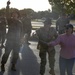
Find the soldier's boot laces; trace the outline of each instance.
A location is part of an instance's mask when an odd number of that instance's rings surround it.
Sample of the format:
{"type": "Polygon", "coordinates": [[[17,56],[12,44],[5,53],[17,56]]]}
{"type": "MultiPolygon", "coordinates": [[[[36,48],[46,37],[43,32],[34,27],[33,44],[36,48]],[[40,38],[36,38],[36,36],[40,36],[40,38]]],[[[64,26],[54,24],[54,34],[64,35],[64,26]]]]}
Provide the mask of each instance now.
{"type": "Polygon", "coordinates": [[[11,69],[12,71],[16,71],[16,69],[15,64],[12,64],[11,69]]]}
{"type": "Polygon", "coordinates": [[[1,66],[1,71],[5,71],[5,67],[3,63],[1,66]]]}
{"type": "Polygon", "coordinates": [[[52,69],[48,72],[52,75],[55,75],[55,73],[53,69],[52,69]]]}

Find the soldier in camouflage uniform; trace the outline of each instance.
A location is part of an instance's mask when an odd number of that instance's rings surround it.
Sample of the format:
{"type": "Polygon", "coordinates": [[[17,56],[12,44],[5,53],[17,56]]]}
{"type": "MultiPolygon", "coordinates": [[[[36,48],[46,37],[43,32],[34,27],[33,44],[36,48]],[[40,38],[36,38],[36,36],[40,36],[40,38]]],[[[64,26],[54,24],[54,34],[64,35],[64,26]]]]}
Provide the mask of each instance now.
{"type": "Polygon", "coordinates": [[[28,42],[29,40],[32,28],[31,21],[32,20],[28,17],[28,13],[27,15],[26,13],[22,15],[23,17],[22,16],[21,20],[23,24],[23,35],[24,35],[26,40],[24,41],[29,45],[31,43],[28,42]]]}
{"type": "Polygon", "coordinates": [[[46,53],[48,53],[49,65],[50,69],[49,73],[52,75],[55,75],[54,70],[55,56],[55,51],[54,47],[50,48],[48,47],[46,43],[47,43],[53,40],[57,37],[57,33],[55,29],[53,27],[49,27],[51,26],[51,19],[49,18],[47,19],[46,19],[44,23],[44,27],[40,28],[41,29],[36,30],[36,33],[38,37],[39,41],[38,43],[39,55],[41,59],[40,68],[40,74],[43,75],[44,75],[45,71],[46,59],[46,53]]]}
{"type": "Polygon", "coordinates": [[[6,31],[6,21],[5,14],[6,13],[2,12],[0,18],[0,38],[1,44],[1,48],[6,47],[3,45],[5,41],[6,31]]]}
{"type": "Polygon", "coordinates": [[[56,25],[56,30],[57,30],[59,34],[61,34],[65,33],[65,28],[68,23],[69,25],[70,20],[69,19],[66,15],[65,13],[62,13],[58,19],[57,18],[56,25]]]}
{"type": "MultiPolygon", "coordinates": [[[[21,21],[19,21],[18,17],[19,19],[19,12],[16,12],[16,11],[12,13],[10,17],[8,17],[7,16],[8,28],[8,32],[6,37],[7,39],[6,43],[5,52],[3,55],[1,63],[1,71],[5,71],[5,65],[9,56],[9,55],[12,49],[13,50],[12,53],[13,51],[12,56],[12,63],[11,70],[16,71],[15,65],[16,65],[18,57],[19,57],[20,43],[21,43],[22,35],[21,36],[22,32],[22,25],[21,21]]],[[[9,10],[9,6],[10,4],[8,0],[6,10],[8,10],[9,10]]],[[[9,16],[8,11],[7,11],[7,15],[9,16]]]]}

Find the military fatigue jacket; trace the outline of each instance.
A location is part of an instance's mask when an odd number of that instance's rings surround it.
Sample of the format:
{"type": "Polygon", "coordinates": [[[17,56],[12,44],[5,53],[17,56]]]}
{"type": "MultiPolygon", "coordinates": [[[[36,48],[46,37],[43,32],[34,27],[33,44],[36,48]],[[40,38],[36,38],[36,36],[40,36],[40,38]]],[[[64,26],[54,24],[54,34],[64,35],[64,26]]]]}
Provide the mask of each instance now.
{"type": "Polygon", "coordinates": [[[0,31],[5,31],[6,29],[6,19],[4,18],[0,18],[0,31]]]}
{"type": "Polygon", "coordinates": [[[64,31],[65,30],[65,26],[69,23],[69,19],[67,18],[61,18],[61,17],[57,19],[56,24],[56,30],[60,31],[64,31]]]}
{"type": "MultiPolygon", "coordinates": [[[[56,30],[52,27],[49,28],[49,31],[47,31],[43,28],[45,27],[43,27],[41,28],[37,30],[36,29],[36,33],[38,37],[39,41],[47,42],[47,43],[54,40],[57,36],[57,34],[56,30]]],[[[45,47],[47,45],[45,44],[41,46],[45,47]]]]}
{"type": "Polygon", "coordinates": [[[49,42],[53,40],[57,37],[57,33],[55,29],[52,27],[50,27],[49,31],[45,31],[44,27],[41,28],[37,30],[36,31],[37,37],[38,35],[39,40],[41,40],[45,42],[49,42]]]}
{"type": "Polygon", "coordinates": [[[8,18],[8,29],[7,38],[10,39],[15,40],[16,41],[21,39],[22,33],[22,25],[21,21],[13,19],[14,18],[10,18],[9,20],[8,18]]]}

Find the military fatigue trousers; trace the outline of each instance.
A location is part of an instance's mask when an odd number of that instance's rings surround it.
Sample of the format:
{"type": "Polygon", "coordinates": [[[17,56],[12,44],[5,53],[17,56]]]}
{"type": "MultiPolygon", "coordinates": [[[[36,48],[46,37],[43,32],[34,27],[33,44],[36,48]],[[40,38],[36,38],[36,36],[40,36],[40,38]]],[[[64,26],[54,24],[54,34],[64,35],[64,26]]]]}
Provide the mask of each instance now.
{"type": "Polygon", "coordinates": [[[45,66],[47,61],[46,56],[47,52],[48,54],[49,65],[50,69],[54,69],[55,57],[55,49],[53,48],[50,50],[46,49],[42,47],[40,47],[40,50],[39,55],[41,59],[40,68],[40,74],[44,74],[45,72],[45,66]]]}
{"type": "Polygon", "coordinates": [[[0,31],[0,38],[1,44],[2,46],[5,41],[6,35],[6,31],[4,30],[2,31],[0,31]]]}
{"type": "Polygon", "coordinates": [[[6,63],[8,58],[11,51],[13,50],[13,53],[12,56],[13,54],[12,59],[12,64],[16,64],[17,60],[19,56],[20,45],[19,42],[14,41],[16,40],[12,40],[8,39],[6,43],[5,52],[2,58],[2,59],[1,63],[4,64],[6,63]]]}

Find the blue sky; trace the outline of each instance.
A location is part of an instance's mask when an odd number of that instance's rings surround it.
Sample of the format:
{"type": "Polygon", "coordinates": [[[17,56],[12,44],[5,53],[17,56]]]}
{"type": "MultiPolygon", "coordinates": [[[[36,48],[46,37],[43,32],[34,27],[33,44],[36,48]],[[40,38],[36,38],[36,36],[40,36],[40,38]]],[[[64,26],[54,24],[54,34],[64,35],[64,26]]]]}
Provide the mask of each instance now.
{"type": "MultiPolygon", "coordinates": [[[[11,2],[10,7],[21,9],[28,8],[34,9],[32,10],[36,11],[44,11],[50,9],[51,9],[51,7],[48,1],[49,0],[10,0],[11,2]]],[[[6,2],[9,0],[0,0],[0,9],[3,8],[7,7],[6,6],[6,2]]]]}

